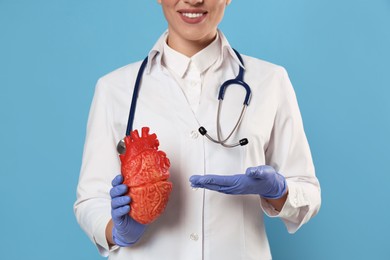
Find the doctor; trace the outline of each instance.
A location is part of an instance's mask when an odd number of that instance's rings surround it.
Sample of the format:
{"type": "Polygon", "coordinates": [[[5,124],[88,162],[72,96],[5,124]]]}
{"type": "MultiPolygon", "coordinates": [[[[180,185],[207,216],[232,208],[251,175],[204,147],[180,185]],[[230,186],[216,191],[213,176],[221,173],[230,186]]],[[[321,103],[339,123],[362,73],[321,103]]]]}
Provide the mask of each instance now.
{"type": "MultiPolygon", "coordinates": [[[[74,211],[78,222],[102,255],[112,260],[196,259],[213,260],[218,259],[231,260],[272,259],[263,220],[263,213],[271,217],[279,217],[285,224],[288,232],[293,233],[318,212],[321,202],[320,191],[294,91],[286,72],[282,67],[242,54],[242,62],[218,27],[230,0],[159,0],[168,24],[168,29],[158,40],[149,53],[139,92],[133,128],[138,130],[147,125],[159,138],[161,150],[165,151],[171,162],[170,177],[173,187],[169,202],[163,214],[154,222],[148,225],[139,224],[128,216],[130,198],[124,195],[127,189],[120,174],[120,166],[116,146],[125,133],[134,84],[141,62],[130,64],[106,75],[98,81],[89,116],[84,152],[74,211]],[[247,145],[228,148],[211,141],[197,131],[202,125],[211,136],[217,136],[218,93],[222,83],[237,76],[241,67],[244,72],[243,79],[251,87],[252,97],[239,126],[226,143],[236,142],[244,137],[248,139],[247,145]]],[[[221,137],[225,138],[235,126],[240,115],[246,93],[243,87],[232,85],[226,91],[219,117],[221,137]]]]}

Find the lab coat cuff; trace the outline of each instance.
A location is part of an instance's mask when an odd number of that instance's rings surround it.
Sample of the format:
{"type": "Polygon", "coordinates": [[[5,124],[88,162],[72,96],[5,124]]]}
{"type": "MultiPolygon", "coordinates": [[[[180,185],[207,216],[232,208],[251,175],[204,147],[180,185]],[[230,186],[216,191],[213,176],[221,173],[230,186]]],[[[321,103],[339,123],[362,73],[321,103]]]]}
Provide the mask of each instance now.
{"type": "Polygon", "coordinates": [[[302,207],[309,207],[309,201],[305,198],[305,194],[299,184],[293,182],[286,179],[288,190],[288,195],[285,203],[280,212],[273,208],[271,204],[269,204],[265,198],[261,198],[261,206],[266,215],[270,217],[279,217],[285,219],[290,219],[295,217],[302,207]]]}
{"type": "Polygon", "coordinates": [[[114,250],[118,248],[118,246],[114,246],[110,247],[107,241],[106,237],[106,233],[105,233],[107,225],[111,218],[111,214],[107,214],[100,217],[97,221],[95,227],[95,231],[93,232],[94,236],[93,237],[95,245],[96,245],[100,255],[104,256],[102,257],[107,257],[109,254],[109,252],[114,250]]]}

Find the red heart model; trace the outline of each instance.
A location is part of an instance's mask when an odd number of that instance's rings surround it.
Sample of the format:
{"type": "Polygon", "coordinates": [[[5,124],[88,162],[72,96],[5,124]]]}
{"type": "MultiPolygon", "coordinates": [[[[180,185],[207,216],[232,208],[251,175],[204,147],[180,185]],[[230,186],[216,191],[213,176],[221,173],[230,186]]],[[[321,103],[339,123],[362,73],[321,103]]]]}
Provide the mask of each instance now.
{"type": "Polygon", "coordinates": [[[130,205],[131,209],[129,214],[133,219],[142,224],[149,224],[162,214],[168,202],[169,196],[172,189],[172,183],[168,181],[170,162],[166,155],[163,151],[158,150],[159,143],[156,134],[149,134],[149,127],[143,127],[141,138],[137,130],[132,131],[129,136],[125,136],[125,142],[126,150],[125,154],[120,155],[122,176],[124,177],[124,182],[129,188],[128,195],[131,199],[130,205]]]}

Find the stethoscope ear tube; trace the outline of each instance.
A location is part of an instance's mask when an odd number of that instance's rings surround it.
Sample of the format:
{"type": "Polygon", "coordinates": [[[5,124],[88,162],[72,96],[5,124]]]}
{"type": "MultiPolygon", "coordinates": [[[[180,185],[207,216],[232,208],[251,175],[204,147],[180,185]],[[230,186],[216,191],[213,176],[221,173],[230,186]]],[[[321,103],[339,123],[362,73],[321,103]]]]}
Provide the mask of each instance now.
{"type": "MultiPolygon", "coordinates": [[[[241,139],[238,143],[230,144],[226,143],[237,129],[241,123],[247,106],[248,106],[251,98],[251,89],[247,83],[243,81],[244,70],[240,65],[239,72],[236,78],[225,81],[221,86],[219,91],[218,98],[219,101],[217,115],[217,139],[212,138],[211,136],[207,134],[207,130],[202,126],[199,128],[199,132],[213,142],[222,145],[222,146],[232,148],[232,147],[241,146],[248,144],[248,139],[246,138],[241,139]],[[243,105],[243,108],[239,117],[233,129],[227,137],[223,140],[221,131],[220,120],[220,112],[225,93],[227,89],[230,85],[238,85],[244,87],[246,91],[246,94],[243,105]]],[[[233,49],[237,56],[243,65],[243,61],[241,55],[237,51],[233,49]]]]}
{"type": "Polygon", "coordinates": [[[223,142],[216,140],[209,135],[208,136],[207,131],[202,125],[198,130],[201,135],[205,136],[211,141],[215,143],[220,144],[225,147],[232,148],[238,146],[244,146],[248,144],[249,143],[247,138],[242,138],[244,139],[239,140],[239,142],[234,144],[227,144],[223,142]]]}

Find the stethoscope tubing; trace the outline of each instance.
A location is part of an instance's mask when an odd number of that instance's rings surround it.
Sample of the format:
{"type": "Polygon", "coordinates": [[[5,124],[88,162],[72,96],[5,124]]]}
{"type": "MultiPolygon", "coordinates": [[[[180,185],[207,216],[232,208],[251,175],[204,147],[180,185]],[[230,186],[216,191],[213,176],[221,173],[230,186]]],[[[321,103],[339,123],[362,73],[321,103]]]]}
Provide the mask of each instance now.
{"type": "MultiPolygon", "coordinates": [[[[235,144],[231,145],[225,143],[231,138],[231,137],[237,129],[241,123],[247,107],[247,104],[244,103],[239,118],[236,123],[235,125],[227,137],[223,140],[222,136],[222,132],[220,122],[220,112],[222,104],[222,100],[219,101],[219,102],[217,114],[217,138],[218,142],[216,142],[226,147],[234,147],[240,145],[240,143],[235,144]]],[[[209,140],[211,138],[210,136],[209,140]]]]}
{"type": "MultiPolygon", "coordinates": [[[[243,68],[239,65],[239,72],[236,78],[225,81],[221,86],[219,91],[218,98],[219,101],[217,113],[217,141],[208,134],[206,129],[202,125],[199,129],[199,132],[213,142],[229,148],[235,147],[241,145],[246,145],[249,141],[245,138],[241,139],[238,143],[230,144],[225,143],[232,137],[233,133],[237,130],[241,123],[247,107],[249,104],[251,96],[251,89],[247,83],[243,79],[244,72],[243,68]],[[229,134],[225,139],[222,136],[220,121],[220,117],[222,104],[227,87],[231,85],[239,85],[245,88],[246,94],[243,105],[243,108],[237,121],[231,132],[229,134]]],[[[142,77],[148,61],[148,57],[146,57],[141,64],[140,68],[138,72],[134,86],[131,104],[129,113],[128,122],[126,130],[126,136],[129,136],[133,129],[133,125],[137,103],[140,88],[142,77]]],[[[124,143],[122,139],[118,144],[118,153],[124,153],[125,149],[124,143]]],[[[243,65],[243,60],[240,54],[234,49],[233,49],[239,60],[243,65]]]]}
{"type": "Polygon", "coordinates": [[[131,104],[128,121],[126,132],[126,136],[129,136],[131,131],[133,130],[133,125],[138,97],[141,81],[143,73],[148,61],[148,57],[146,57],[143,61],[138,72],[136,80],[134,87],[131,104]]]}
{"type": "MultiPolygon", "coordinates": [[[[247,106],[248,106],[250,101],[251,95],[251,90],[248,84],[241,79],[240,80],[238,75],[237,78],[225,81],[221,86],[220,89],[218,97],[218,100],[223,100],[227,87],[233,85],[239,85],[245,88],[246,92],[246,95],[244,100],[244,104],[247,106]]],[[[241,66],[240,69],[242,69],[241,66]]]]}

